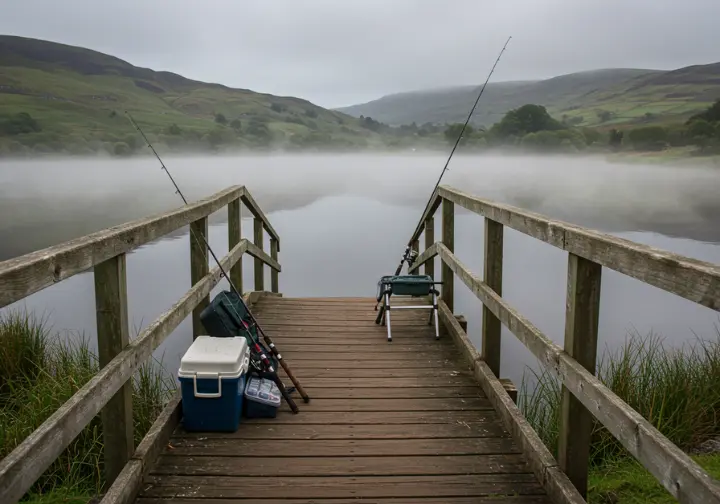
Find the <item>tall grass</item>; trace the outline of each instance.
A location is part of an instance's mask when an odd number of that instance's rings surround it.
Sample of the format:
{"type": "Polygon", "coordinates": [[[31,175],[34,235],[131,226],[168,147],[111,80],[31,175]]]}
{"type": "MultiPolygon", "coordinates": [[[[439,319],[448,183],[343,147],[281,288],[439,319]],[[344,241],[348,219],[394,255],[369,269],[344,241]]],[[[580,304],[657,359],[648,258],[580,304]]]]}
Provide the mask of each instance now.
{"type": "MultiPolygon", "coordinates": [[[[720,343],[698,340],[692,344],[686,344],[679,348],[665,348],[661,338],[652,333],[644,337],[634,332],[616,352],[606,352],[598,364],[598,379],[646,419],[671,441],[686,451],[694,450],[702,443],[720,435],[720,343]]],[[[534,387],[523,377],[520,394],[520,408],[550,451],[557,455],[561,388],[558,379],[544,369],[540,374],[532,370],[534,387]]],[[[630,455],[599,422],[595,420],[591,444],[591,465],[598,466],[630,455]]]]}
{"type": "MultiPolygon", "coordinates": [[[[92,352],[86,339],[73,340],[51,332],[46,319],[37,317],[31,313],[15,311],[0,316],[0,459],[8,454],[66,401],[99,370],[98,357],[92,352]]],[[[104,482],[103,451],[103,436],[100,415],[97,415],[38,480],[29,493],[35,499],[48,492],[69,495],[95,495],[101,492],[104,482]]],[[[142,366],[133,378],[133,408],[136,445],[141,440],[163,407],[175,387],[174,381],[164,373],[158,362],[151,362],[142,366]]]]}

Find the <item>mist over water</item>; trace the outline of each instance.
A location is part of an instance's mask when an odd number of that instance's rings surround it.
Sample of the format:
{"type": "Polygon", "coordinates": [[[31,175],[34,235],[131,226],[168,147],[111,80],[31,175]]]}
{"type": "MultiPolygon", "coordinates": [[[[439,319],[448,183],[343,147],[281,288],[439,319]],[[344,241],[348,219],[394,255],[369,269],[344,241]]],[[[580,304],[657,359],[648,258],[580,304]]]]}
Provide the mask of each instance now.
{"type": "MultiPolygon", "coordinates": [[[[402,154],[293,155],[165,158],[165,163],[188,200],[192,202],[235,184],[246,185],[281,236],[280,290],[287,296],[374,296],[378,277],[393,271],[444,164],[445,155],[414,153],[402,154]]],[[[478,195],[707,261],[720,264],[720,170],[716,168],[625,165],[591,157],[455,156],[442,183],[478,195]]],[[[155,158],[147,157],[124,160],[83,159],[4,161],[0,168],[0,261],[114,225],[178,207],[183,203],[155,158]]],[[[654,329],[675,344],[695,337],[714,338],[717,313],[606,269],[603,273],[601,316],[601,348],[617,346],[633,328],[642,334],[654,329]]],[[[505,233],[504,297],[555,341],[562,344],[564,321],[567,256],[564,252],[509,229],[505,233]]],[[[188,232],[184,228],[172,236],[141,248],[128,256],[128,291],[131,328],[142,329],[173,304],[190,286],[188,232]]],[[[59,283],[16,304],[48,314],[56,330],[82,331],[93,342],[95,337],[94,291],[91,272],[59,283]]],[[[480,277],[482,273],[483,218],[456,207],[456,254],[480,277]]],[[[503,374],[519,383],[525,365],[533,365],[534,357],[507,331],[503,336],[503,374]]],[[[481,305],[460,281],[456,281],[456,312],[466,315],[474,342],[480,344],[481,305]]],[[[191,339],[188,319],[159,349],[168,370],[173,372],[191,339]]],[[[219,257],[227,252],[226,210],[211,215],[210,243],[219,257]]],[[[245,257],[245,290],[252,288],[252,259],[245,257]]],[[[252,221],[243,220],[243,236],[252,236],[252,221]]],[[[438,215],[435,237],[441,236],[438,215]]]]}

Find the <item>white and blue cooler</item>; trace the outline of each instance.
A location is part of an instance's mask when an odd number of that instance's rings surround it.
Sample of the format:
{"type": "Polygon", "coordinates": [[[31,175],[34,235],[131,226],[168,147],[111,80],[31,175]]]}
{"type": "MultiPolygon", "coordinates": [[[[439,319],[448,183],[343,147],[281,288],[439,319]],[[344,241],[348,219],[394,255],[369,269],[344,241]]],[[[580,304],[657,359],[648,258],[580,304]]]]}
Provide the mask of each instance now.
{"type": "Polygon", "coordinates": [[[246,376],[248,370],[250,350],[244,337],[220,337],[198,336],[182,358],[178,376],[181,385],[184,428],[188,431],[237,431],[242,414],[243,398],[246,376]]]}

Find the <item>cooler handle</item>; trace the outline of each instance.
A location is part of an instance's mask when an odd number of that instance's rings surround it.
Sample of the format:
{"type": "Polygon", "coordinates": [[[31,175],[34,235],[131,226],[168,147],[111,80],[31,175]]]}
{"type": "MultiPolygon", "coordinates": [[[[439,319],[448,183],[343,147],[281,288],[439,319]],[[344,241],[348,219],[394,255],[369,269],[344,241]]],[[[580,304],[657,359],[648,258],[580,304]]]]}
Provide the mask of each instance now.
{"type": "Polygon", "coordinates": [[[198,391],[197,384],[197,375],[193,376],[194,394],[195,397],[208,398],[217,398],[222,396],[222,388],[221,377],[222,376],[218,375],[218,391],[216,392],[203,393],[198,391]]]}

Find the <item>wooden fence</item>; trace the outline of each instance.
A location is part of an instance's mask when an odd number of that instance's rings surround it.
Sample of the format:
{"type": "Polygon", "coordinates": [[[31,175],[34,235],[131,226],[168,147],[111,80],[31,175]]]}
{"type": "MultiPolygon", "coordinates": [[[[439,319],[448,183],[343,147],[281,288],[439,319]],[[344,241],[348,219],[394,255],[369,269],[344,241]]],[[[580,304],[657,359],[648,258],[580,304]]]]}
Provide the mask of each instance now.
{"type": "MultiPolygon", "coordinates": [[[[0,462],[0,503],[16,503],[95,416],[101,412],[104,441],[106,485],[111,485],[132,457],[143,459],[147,451],[158,450],[156,429],[171,424],[166,418],[159,418],[136,450],[134,444],[131,379],[134,373],[185,318],[192,313],[193,338],[203,332],[198,315],[209,302],[209,294],[222,277],[219,267],[210,268],[208,250],[201,236],[207,237],[209,215],[227,206],[229,253],[219,261],[238,289],[242,293],[242,255],[247,253],[254,257],[255,291],[264,291],[264,264],[271,268],[271,291],[278,292],[278,274],[281,270],[277,255],[280,249],[280,238],[245,186],[233,186],[202,200],[156,216],[133,221],[0,263],[0,309],[49,286],[92,268],[94,273],[97,323],[98,353],[101,370],[0,462]],[[162,237],[186,225],[190,226],[190,255],[191,287],[177,302],[130,342],[128,331],[126,272],[126,254],[140,246],[162,237]],[[241,238],[241,203],[254,216],[254,243],[241,238]],[[263,230],[270,235],[270,256],[263,251],[263,230]]],[[[172,403],[160,416],[178,414],[172,403]]]]}
{"type": "Polygon", "coordinates": [[[587,491],[588,463],[593,416],[602,423],[643,466],[680,502],[697,503],[720,503],[720,485],[695,462],[595,377],[601,278],[602,268],[607,267],[720,312],[720,266],[681,256],[559,221],[507,205],[487,201],[447,186],[440,186],[434,194],[418,229],[412,239],[414,249],[419,250],[419,238],[424,233],[426,247],[410,270],[415,271],[424,264],[426,274],[434,275],[434,256],[441,257],[442,297],[441,314],[451,333],[460,340],[477,376],[500,412],[514,415],[513,425],[540,481],[562,493],[562,480],[566,475],[583,498],[587,491]],[[504,225],[568,252],[567,297],[564,349],[557,345],[502,299],[503,234],[504,225]],[[557,464],[513,405],[499,403],[505,400],[497,395],[500,374],[501,324],[505,325],[562,383],[561,417],[557,464]],[[456,204],[485,218],[484,275],[482,280],[473,274],[454,254],[454,216],[456,204]],[[483,304],[482,331],[482,346],[479,354],[453,317],[453,284],[455,274],[483,304]],[[442,204],[442,240],[435,243],[433,215],[442,204]]]}

